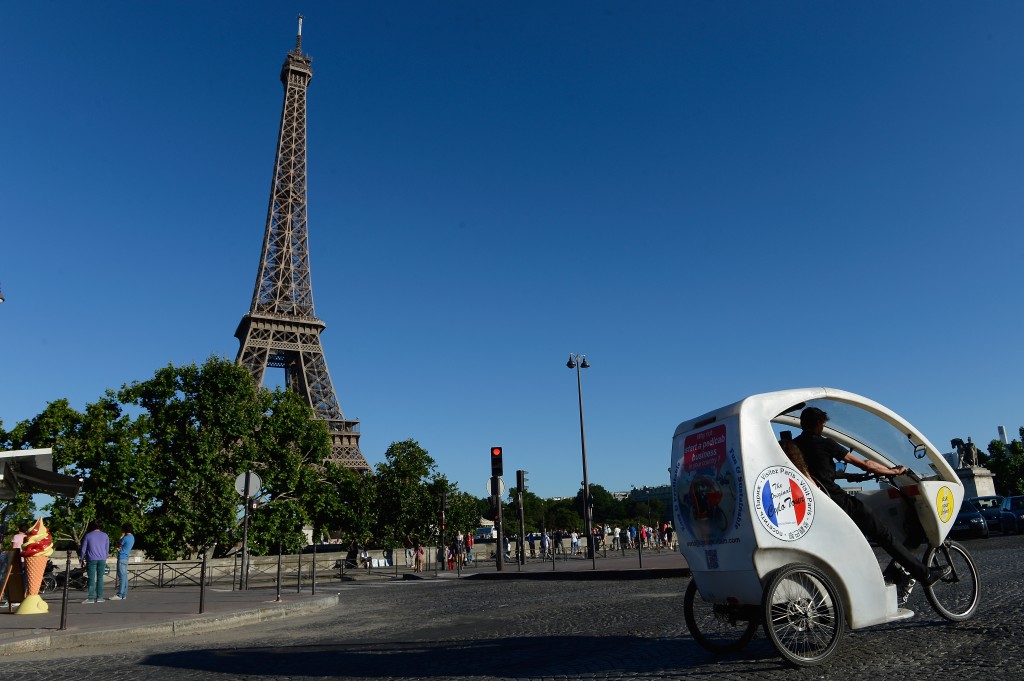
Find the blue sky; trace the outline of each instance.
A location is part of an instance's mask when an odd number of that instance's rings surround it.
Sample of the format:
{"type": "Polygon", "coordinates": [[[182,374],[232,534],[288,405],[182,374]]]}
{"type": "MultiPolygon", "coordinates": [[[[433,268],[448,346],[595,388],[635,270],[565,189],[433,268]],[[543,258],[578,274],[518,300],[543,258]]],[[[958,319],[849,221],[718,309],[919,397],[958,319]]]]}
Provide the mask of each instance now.
{"type": "Polygon", "coordinates": [[[1014,3],[403,2],[6,3],[0,23],[8,94],[0,116],[3,130],[0,285],[8,301],[0,308],[0,419],[9,427],[63,396],[79,409],[109,388],[150,377],[158,367],[236,356],[235,326],[249,307],[260,253],[282,98],[279,70],[304,13],[304,50],[314,58],[308,105],[309,222],[315,311],[328,325],[321,338],[344,414],[362,421],[362,452],[375,465],[391,442],[415,437],[462,489],[483,497],[490,445],[504,446],[507,482],[520,467],[541,496],[573,495],[582,477],[575,375],[565,365],[569,351],[588,355],[583,385],[590,480],[612,490],[667,482],[671,434],[679,422],[754,393],[793,387],[832,386],[867,395],[904,415],[943,449],[956,436],[987,444],[1004,424],[1013,435],[1024,422],[1020,352],[1024,131],[1024,4],[1014,3]]]}

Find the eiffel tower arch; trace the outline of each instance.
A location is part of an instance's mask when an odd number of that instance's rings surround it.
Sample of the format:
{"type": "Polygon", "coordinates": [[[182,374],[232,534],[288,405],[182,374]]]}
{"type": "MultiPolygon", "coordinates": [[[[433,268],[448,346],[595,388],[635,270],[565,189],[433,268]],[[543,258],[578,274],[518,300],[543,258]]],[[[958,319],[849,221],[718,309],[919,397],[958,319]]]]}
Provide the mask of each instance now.
{"type": "Polygon", "coordinates": [[[326,324],[316,317],[313,304],[308,247],[306,172],[306,91],[312,77],[311,58],[302,53],[302,17],[300,17],[295,49],[287,54],[280,76],[285,91],[269,206],[260,261],[250,309],[234,332],[241,345],[235,362],[247,367],[258,386],[262,385],[267,367],[284,369],[286,387],[304,397],[319,419],[326,421],[332,442],[331,461],[359,471],[371,470],[359,447],[360,421],[344,418],[329,372],[320,339],[326,324]]]}

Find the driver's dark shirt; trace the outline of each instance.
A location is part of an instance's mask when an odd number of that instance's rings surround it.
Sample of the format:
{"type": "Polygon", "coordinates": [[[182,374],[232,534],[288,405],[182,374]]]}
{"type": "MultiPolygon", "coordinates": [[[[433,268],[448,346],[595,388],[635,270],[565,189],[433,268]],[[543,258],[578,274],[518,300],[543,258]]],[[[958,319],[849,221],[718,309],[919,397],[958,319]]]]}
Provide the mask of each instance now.
{"type": "Polygon", "coordinates": [[[819,435],[803,432],[792,441],[799,447],[803,455],[809,471],[814,479],[821,485],[836,486],[834,482],[836,471],[834,461],[840,461],[847,455],[848,450],[829,438],[819,435]]]}

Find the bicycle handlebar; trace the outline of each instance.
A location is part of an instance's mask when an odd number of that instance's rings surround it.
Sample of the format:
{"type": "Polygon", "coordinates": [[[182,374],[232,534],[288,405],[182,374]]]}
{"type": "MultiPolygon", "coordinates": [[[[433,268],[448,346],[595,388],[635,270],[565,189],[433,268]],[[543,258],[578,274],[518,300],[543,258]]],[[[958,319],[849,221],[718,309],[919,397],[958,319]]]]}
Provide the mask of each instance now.
{"type": "Polygon", "coordinates": [[[837,475],[837,479],[844,479],[849,482],[860,482],[885,479],[892,484],[893,478],[904,475],[915,481],[919,481],[922,479],[912,469],[906,468],[904,473],[887,473],[883,474],[870,472],[856,473],[844,473],[837,475]]]}

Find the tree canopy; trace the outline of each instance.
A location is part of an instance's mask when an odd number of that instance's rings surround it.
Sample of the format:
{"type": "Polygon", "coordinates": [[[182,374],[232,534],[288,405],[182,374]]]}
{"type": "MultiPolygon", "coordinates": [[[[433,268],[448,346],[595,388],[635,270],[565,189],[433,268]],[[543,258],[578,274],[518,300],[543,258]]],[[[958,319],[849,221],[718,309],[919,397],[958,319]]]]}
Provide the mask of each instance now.
{"type": "MultiPolygon", "coordinates": [[[[52,447],[56,470],[83,479],[82,493],[72,499],[56,499],[46,508],[55,537],[77,546],[89,521],[96,520],[113,535],[125,522],[134,525],[138,548],[154,559],[190,558],[210,548],[217,557],[237,549],[241,538],[242,499],[233,486],[238,475],[255,471],[262,481],[249,522],[249,549],[256,554],[298,550],[307,542],[302,528],[312,526],[315,542],[331,537],[354,539],[362,545],[397,546],[407,535],[425,542],[437,539],[441,526],[441,498],[445,496],[447,526],[470,533],[478,522],[475,500],[440,474],[430,454],[413,439],[392,443],[374,476],[361,474],[330,462],[330,439],[325,425],[295,392],[257,388],[247,370],[225,359],[212,357],[203,364],[159,368],[151,379],[126,385],[76,412],[63,398],[52,402],[37,417],[17,424],[10,432],[0,429],[0,439],[9,449],[52,447]]],[[[5,505],[2,520],[10,531],[36,513],[28,493],[5,505]]]]}
{"type": "Polygon", "coordinates": [[[997,493],[1004,495],[1024,495],[1024,427],[1020,427],[1018,431],[1019,437],[1006,444],[999,440],[992,440],[988,447],[989,455],[983,464],[993,473],[997,493]]]}

